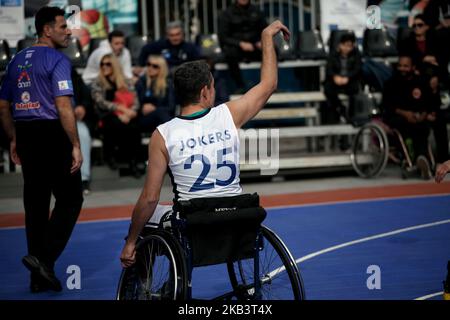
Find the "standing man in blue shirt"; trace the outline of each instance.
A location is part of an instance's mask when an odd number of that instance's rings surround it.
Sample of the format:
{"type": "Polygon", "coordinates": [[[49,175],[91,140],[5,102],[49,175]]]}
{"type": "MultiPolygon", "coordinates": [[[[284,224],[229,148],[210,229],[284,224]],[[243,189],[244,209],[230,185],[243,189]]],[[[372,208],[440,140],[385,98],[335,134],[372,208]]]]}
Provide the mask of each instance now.
{"type": "Polygon", "coordinates": [[[71,34],[64,17],[65,12],[57,7],[43,7],[36,13],[35,23],[38,40],[36,44],[19,52],[10,62],[0,90],[0,120],[11,142],[10,149],[12,160],[17,164],[21,164],[24,181],[24,190],[23,194],[28,253],[21,261],[31,272],[30,292],[38,292],[47,290],[62,291],[61,284],[54,272],[54,264],[63,251],[70,237],[79,215],[83,201],[80,169],[82,157],[72,101],[73,91],[71,77],[71,64],[67,57],[55,49],[68,46],[71,34]],[[54,208],[49,219],[50,200],[52,193],[56,200],[54,208]]]}

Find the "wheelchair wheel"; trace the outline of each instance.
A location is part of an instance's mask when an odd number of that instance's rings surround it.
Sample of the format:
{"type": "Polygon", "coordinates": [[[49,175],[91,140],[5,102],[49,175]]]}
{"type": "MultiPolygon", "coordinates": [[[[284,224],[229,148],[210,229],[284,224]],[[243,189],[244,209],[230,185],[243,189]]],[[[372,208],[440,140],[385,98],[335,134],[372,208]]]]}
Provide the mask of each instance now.
{"type": "Polygon", "coordinates": [[[378,176],[385,168],[388,160],[389,152],[389,144],[387,136],[382,127],[374,123],[368,123],[361,128],[356,135],[353,142],[351,157],[352,166],[359,176],[363,178],[370,178],[378,176]]]}
{"type": "MultiPolygon", "coordinates": [[[[259,271],[260,275],[258,280],[261,285],[261,300],[305,300],[304,285],[299,270],[293,258],[287,248],[278,236],[271,230],[263,226],[262,229],[262,244],[259,254],[259,271]]],[[[229,262],[227,266],[230,279],[236,297],[240,300],[255,300],[254,275],[254,259],[248,259],[246,260],[239,260],[233,263],[229,262]]]]}
{"type": "Polygon", "coordinates": [[[117,294],[117,300],[182,300],[186,299],[187,293],[187,272],[184,254],[180,245],[176,239],[169,232],[155,229],[138,242],[136,249],[136,263],[131,267],[123,269],[120,279],[117,294]]]}

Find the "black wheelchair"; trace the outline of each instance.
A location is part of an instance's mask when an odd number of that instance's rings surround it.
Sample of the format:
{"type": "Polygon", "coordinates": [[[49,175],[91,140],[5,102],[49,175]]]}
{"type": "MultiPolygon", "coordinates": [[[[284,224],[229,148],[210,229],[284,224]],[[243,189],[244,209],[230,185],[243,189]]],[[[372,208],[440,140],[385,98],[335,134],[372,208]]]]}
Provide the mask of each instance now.
{"type": "Polygon", "coordinates": [[[259,196],[255,194],[244,194],[238,196],[219,198],[201,198],[176,202],[172,210],[164,215],[158,227],[149,224],[144,228],[136,247],[136,263],[131,267],[123,269],[119,282],[116,299],[121,300],[192,300],[192,269],[196,267],[226,263],[228,275],[232,290],[212,299],[215,300],[305,300],[304,285],[297,264],[281,239],[271,230],[261,224],[267,213],[259,204],[259,196]]]}
{"type": "MultiPolygon", "coordinates": [[[[401,175],[404,180],[414,174],[417,168],[413,162],[407,142],[399,131],[390,127],[386,124],[378,117],[374,117],[371,121],[361,126],[353,141],[351,153],[351,161],[354,169],[360,177],[367,178],[373,178],[378,176],[385,168],[389,160],[394,163],[401,166],[401,175]]],[[[429,143],[428,148],[428,157],[431,161],[431,167],[435,167],[435,162],[431,146],[429,143]]]]}

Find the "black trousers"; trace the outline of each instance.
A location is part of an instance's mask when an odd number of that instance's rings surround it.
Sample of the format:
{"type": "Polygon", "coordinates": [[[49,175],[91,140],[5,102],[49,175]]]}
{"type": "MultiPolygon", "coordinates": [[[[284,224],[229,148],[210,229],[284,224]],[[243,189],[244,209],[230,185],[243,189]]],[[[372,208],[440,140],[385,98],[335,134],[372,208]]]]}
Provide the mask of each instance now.
{"type": "Polygon", "coordinates": [[[398,130],[401,134],[405,142],[408,137],[412,140],[414,153],[413,162],[414,162],[420,154],[428,158],[428,137],[430,132],[430,128],[428,122],[424,122],[413,124],[408,122],[407,120],[400,116],[394,116],[386,120],[386,122],[390,127],[398,130]]]}
{"type": "Polygon", "coordinates": [[[140,147],[141,145],[141,135],[139,129],[137,120],[135,118],[127,124],[125,124],[115,115],[111,113],[107,116],[103,118],[104,146],[105,158],[110,159],[112,158],[121,162],[129,163],[137,161],[140,147]]]}
{"type": "Polygon", "coordinates": [[[226,62],[229,70],[230,76],[235,83],[236,87],[239,89],[246,89],[239,66],[239,61],[261,61],[262,57],[262,53],[259,49],[255,49],[255,51],[251,52],[247,52],[242,50],[238,47],[230,46],[224,46],[223,50],[226,62]]]}
{"type": "Polygon", "coordinates": [[[72,145],[59,120],[46,121],[16,121],[17,151],[21,161],[24,182],[23,197],[25,212],[25,217],[28,252],[36,257],[50,268],[54,268],[54,263],[62,253],[68,242],[79,215],[83,201],[80,170],[73,174],[69,173],[72,163],[72,145]],[[51,194],[55,197],[55,205],[49,218],[51,194]]]}
{"type": "Polygon", "coordinates": [[[329,123],[334,123],[338,122],[341,115],[350,118],[353,116],[353,96],[359,92],[359,83],[355,81],[349,81],[347,85],[341,86],[336,85],[332,80],[327,80],[324,84],[324,93],[326,97],[327,101],[327,109],[324,115],[324,122],[329,123]],[[345,94],[349,96],[349,108],[348,113],[345,107],[340,100],[338,96],[340,94],[345,94]]]}
{"type": "Polygon", "coordinates": [[[443,163],[449,159],[449,144],[447,128],[447,123],[445,118],[445,114],[441,111],[437,111],[436,120],[433,122],[429,122],[431,128],[433,132],[436,144],[436,163],[443,163]]]}

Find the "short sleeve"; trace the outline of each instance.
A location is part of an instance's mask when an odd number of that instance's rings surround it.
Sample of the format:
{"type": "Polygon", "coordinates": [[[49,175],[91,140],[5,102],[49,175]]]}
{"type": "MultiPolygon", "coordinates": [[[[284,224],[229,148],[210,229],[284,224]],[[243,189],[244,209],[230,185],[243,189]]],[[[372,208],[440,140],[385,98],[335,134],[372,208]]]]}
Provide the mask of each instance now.
{"type": "Polygon", "coordinates": [[[5,74],[0,85],[0,98],[1,100],[5,100],[11,102],[12,100],[11,91],[12,93],[11,83],[8,70],[5,74]]]}
{"type": "Polygon", "coordinates": [[[61,58],[56,64],[53,70],[52,77],[52,90],[54,97],[68,95],[73,96],[73,86],[71,76],[71,65],[70,61],[66,58],[61,58]]]}

